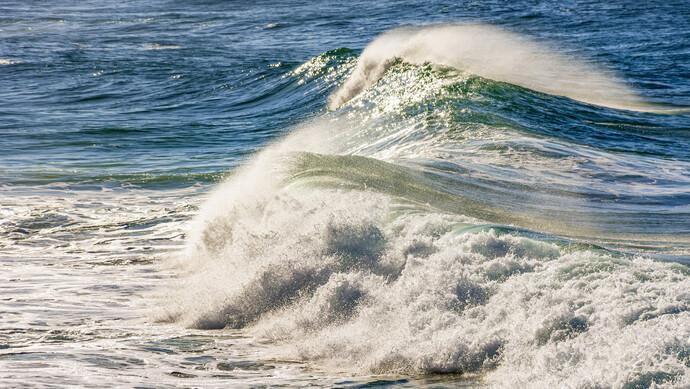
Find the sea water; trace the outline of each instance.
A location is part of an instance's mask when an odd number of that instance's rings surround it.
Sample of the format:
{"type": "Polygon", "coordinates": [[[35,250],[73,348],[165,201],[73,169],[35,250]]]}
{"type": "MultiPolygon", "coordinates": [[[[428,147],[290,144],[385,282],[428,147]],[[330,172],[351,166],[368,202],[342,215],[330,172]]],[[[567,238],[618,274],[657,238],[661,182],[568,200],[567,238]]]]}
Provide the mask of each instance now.
{"type": "Polygon", "coordinates": [[[2,2],[0,15],[0,387],[147,387],[366,386],[636,388],[690,386],[690,8],[685,2],[426,2],[397,1],[300,4],[289,2],[58,1],[52,2],[2,2]]]}

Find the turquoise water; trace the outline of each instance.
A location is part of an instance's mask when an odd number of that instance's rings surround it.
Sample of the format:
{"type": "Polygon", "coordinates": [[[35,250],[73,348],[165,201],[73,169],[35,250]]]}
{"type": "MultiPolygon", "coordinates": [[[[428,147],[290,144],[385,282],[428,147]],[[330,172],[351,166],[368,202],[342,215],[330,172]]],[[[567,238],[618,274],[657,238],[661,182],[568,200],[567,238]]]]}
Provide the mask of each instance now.
{"type": "Polygon", "coordinates": [[[249,4],[209,1],[187,4],[161,1],[0,3],[0,267],[0,382],[7,386],[337,386],[640,387],[682,387],[690,385],[690,272],[690,12],[684,2],[635,3],[407,2],[297,4],[271,1],[249,4]]]}

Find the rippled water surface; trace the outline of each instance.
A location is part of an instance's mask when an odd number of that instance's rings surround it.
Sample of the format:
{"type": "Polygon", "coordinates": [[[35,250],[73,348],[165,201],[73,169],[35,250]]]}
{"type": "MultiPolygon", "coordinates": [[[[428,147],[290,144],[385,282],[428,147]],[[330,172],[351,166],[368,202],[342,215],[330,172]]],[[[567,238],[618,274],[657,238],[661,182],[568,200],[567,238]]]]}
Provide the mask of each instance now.
{"type": "Polygon", "coordinates": [[[646,388],[690,386],[690,8],[686,2],[428,2],[396,1],[301,4],[290,2],[64,1],[3,1],[0,11],[0,387],[202,387],[309,386],[646,388]]]}

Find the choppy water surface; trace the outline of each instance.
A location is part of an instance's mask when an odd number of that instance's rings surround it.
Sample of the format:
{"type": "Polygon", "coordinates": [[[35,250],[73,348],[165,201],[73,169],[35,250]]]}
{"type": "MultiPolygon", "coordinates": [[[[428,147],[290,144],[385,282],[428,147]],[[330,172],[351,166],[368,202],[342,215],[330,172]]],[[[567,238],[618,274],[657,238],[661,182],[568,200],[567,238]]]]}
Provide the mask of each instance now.
{"type": "Polygon", "coordinates": [[[0,385],[9,387],[114,386],[172,387],[271,386],[435,386],[629,388],[690,387],[690,10],[684,2],[635,3],[405,2],[293,4],[289,2],[232,3],[209,1],[191,4],[167,1],[4,3],[0,6],[0,385]]]}

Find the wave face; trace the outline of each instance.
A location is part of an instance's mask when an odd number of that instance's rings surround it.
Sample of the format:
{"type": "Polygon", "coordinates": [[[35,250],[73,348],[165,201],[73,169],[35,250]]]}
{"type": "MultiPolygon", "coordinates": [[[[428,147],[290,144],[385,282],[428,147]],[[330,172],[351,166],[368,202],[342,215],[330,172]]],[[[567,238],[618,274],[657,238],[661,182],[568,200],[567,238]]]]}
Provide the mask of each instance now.
{"type": "Polygon", "coordinates": [[[330,51],[296,68],[289,76],[303,81],[316,78],[336,89],[329,102],[336,109],[298,126],[290,135],[261,152],[214,191],[194,222],[182,261],[182,280],[157,318],[195,328],[242,328],[275,345],[286,358],[307,359],[338,370],[359,373],[462,373],[498,386],[575,387],[681,387],[690,385],[690,273],[686,265],[690,250],[690,154],[688,133],[681,129],[656,131],[659,116],[586,105],[581,102],[619,108],[639,103],[634,93],[606,73],[543,50],[535,42],[491,27],[475,25],[394,30],[376,39],[357,59],[351,50],[330,51]]]}

